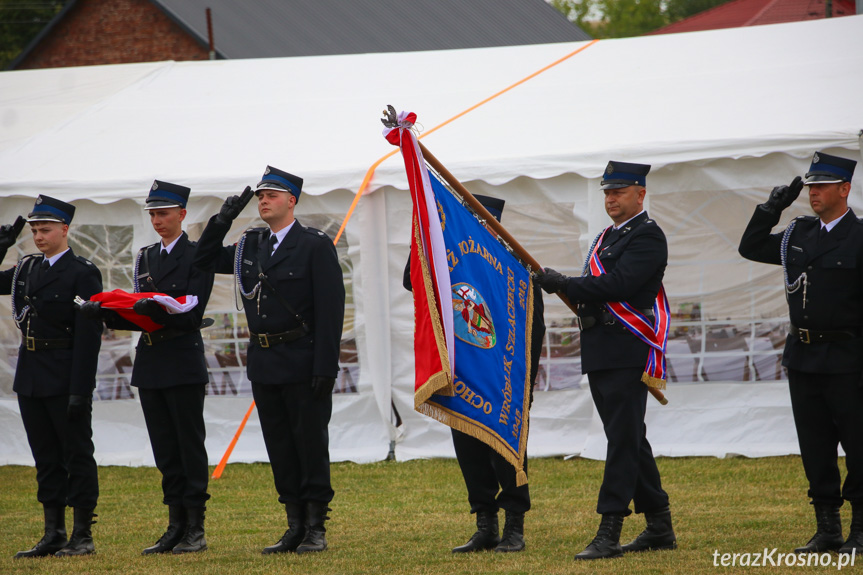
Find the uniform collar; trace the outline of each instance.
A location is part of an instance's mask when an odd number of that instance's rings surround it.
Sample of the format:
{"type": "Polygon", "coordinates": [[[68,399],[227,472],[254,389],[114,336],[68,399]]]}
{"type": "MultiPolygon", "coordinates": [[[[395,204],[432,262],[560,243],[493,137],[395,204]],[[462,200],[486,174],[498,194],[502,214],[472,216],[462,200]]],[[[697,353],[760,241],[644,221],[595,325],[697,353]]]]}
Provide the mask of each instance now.
{"type": "Polygon", "coordinates": [[[612,226],[613,231],[614,230],[618,230],[624,226],[640,216],[645,213],[645,210],[643,210],[631,218],[617,226],[612,226]]]}
{"type": "Polygon", "coordinates": [[[67,249],[49,258],[43,256],[44,259],[49,262],[49,265],[52,266],[64,255],[68,252],[70,248],[67,247],[67,249]]]}

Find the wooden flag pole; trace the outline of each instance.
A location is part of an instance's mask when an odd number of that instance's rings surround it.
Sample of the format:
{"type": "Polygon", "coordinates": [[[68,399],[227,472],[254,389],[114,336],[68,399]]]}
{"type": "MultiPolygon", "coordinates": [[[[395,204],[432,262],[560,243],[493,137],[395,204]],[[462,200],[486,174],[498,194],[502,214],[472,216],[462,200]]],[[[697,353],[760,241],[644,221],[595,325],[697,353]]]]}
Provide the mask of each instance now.
{"type": "MultiPolygon", "coordinates": [[[[527,251],[486,209],[436,157],[418,140],[419,146],[426,162],[443,177],[446,181],[463,199],[475,212],[485,219],[485,223],[512,248],[512,250],[519,258],[530,266],[532,271],[542,273],[543,268],[527,251]]],[[[648,390],[662,405],[666,405],[668,402],[661,390],[648,386],[648,390]]],[[[577,309],[568,299],[565,294],[558,292],[556,294],[572,312],[577,314],[577,309]]]]}

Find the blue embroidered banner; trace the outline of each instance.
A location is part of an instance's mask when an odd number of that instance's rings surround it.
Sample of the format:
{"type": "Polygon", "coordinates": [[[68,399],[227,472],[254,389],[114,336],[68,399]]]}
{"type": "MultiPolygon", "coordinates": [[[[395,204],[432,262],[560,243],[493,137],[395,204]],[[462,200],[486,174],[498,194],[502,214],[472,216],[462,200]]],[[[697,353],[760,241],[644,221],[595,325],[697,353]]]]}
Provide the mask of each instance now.
{"type": "Polygon", "coordinates": [[[454,397],[433,394],[418,410],[452,427],[475,437],[488,444],[517,468],[519,486],[527,481],[523,468],[527,440],[530,381],[529,376],[533,295],[528,271],[437,178],[430,173],[445,243],[451,282],[455,341],[454,397]]]}

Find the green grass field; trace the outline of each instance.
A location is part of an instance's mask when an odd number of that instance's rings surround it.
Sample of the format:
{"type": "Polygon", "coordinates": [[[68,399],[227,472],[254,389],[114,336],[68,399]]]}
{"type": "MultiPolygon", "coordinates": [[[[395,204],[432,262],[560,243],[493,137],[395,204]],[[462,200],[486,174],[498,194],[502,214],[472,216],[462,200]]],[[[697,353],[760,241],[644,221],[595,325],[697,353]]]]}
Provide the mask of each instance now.
{"type": "MultiPolygon", "coordinates": [[[[275,542],[286,528],[284,509],[278,504],[268,464],[229,464],[222,478],[211,482],[206,525],[209,551],[187,556],[140,556],[140,550],[157,540],[166,525],[167,511],[161,504],[160,475],[154,468],[103,467],[99,470],[101,494],[94,533],[97,555],[83,558],[12,560],[15,551],[31,547],[42,535],[41,508],[35,500],[35,469],[15,466],[0,467],[0,525],[0,573],[67,574],[71,573],[164,574],[198,573],[251,575],[261,573],[343,574],[360,573],[376,574],[587,573],[630,573],[634,574],[747,572],[770,573],[834,572],[837,567],[730,567],[714,566],[714,553],[753,553],[775,548],[782,554],[807,541],[814,531],[814,518],[806,497],[806,483],[798,456],[757,459],[665,458],[658,460],[664,486],[670,494],[679,550],[639,554],[611,560],[576,563],[571,558],[592,539],[600,518],[594,511],[603,463],[590,460],[532,459],[530,465],[533,506],[525,521],[527,548],[523,553],[452,555],[449,549],[466,541],[474,529],[461,476],[454,459],[359,465],[343,463],[333,465],[333,482],[336,493],[328,529],[329,550],[322,554],[261,556],[260,549],[275,542]]],[[[628,541],[644,528],[641,515],[626,519],[622,539],[628,541]]],[[[850,521],[850,507],[842,507],[845,532],[850,521]]],[[[71,510],[66,517],[71,530],[71,510]]]]}

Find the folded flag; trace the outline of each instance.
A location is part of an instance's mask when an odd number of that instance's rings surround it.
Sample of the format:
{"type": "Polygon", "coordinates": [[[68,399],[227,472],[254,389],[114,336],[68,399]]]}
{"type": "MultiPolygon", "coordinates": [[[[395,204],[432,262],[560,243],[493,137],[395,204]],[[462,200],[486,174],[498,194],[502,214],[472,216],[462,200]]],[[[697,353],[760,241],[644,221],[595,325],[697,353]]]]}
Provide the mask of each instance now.
{"type": "Polygon", "coordinates": [[[120,289],[116,289],[109,292],[97,293],[90,298],[91,301],[101,302],[103,308],[112,310],[125,319],[140,327],[145,331],[152,332],[164,327],[154,321],[150,317],[138,314],[133,309],[134,304],[141,299],[152,299],[156,301],[170,314],[184,313],[194,308],[198,302],[198,297],[194,295],[187,295],[174,298],[165,294],[156,292],[130,293],[120,289]]]}

